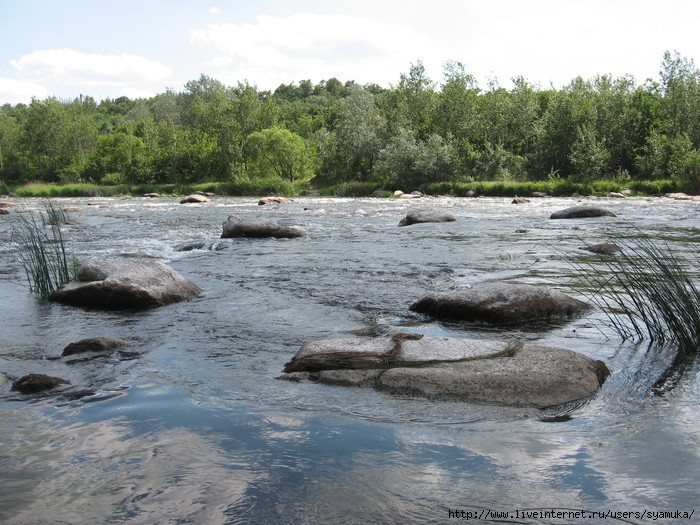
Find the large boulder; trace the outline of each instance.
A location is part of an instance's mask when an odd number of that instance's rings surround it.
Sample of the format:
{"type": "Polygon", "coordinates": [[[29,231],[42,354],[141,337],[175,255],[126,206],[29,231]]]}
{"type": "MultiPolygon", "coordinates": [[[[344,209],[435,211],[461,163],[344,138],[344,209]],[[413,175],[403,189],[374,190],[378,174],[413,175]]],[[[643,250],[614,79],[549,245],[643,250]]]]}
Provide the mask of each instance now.
{"type": "Polygon", "coordinates": [[[438,222],[451,222],[456,220],[456,218],[450,214],[446,213],[427,210],[418,210],[409,212],[399,223],[398,226],[400,227],[419,223],[438,222]]]}
{"type": "Polygon", "coordinates": [[[606,209],[593,206],[575,206],[557,211],[551,214],[550,219],[564,219],[587,218],[604,217],[602,216],[617,217],[614,213],[606,209]]]}
{"type": "Polygon", "coordinates": [[[432,294],[424,297],[410,306],[410,310],[439,319],[459,320],[500,324],[515,324],[573,316],[587,309],[587,304],[558,291],[527,284],[501,282],[480,284],[470,288],[447,293],[432,294]]]}
{"type": "Polygon", "coordinates": [[[240,217],[231,215],[222,225],[222,233],[221,238],[235,238],[239,237],[258,238],[266,238],[270,237],[279,238],[292,238],[304,236],[304,232],[296,228],[284,226],[270,220],[264,219],[245,217],[240,217]]]}
{"type": "Polygon", "coordinates": [[[126,258],[111,260],[96,260],[86,263],[78,270],[77,281],[70,282],[53,292],[48,298],[52,301],[77,306],[108,310],[153,308],[197,297],[202,292],[199,287],[179,274],[171,268],[155,260],[126,258]]]}
{"type": "Polygon", "coordinates": [[[350,338],[315,341],[304,345],[285,367],[283,378],[298,380],[305,379],[336,385],[372,387],[398,393],[406,393],[439,398],[452,398],[512,405],[527,405],[541,408],[559,405],[585,398],[597,392],[609,373],[605,364],[569,350],[511,342],[456,338],[424,337],[417,334],[399,334],[387,338],[350,338]]]}

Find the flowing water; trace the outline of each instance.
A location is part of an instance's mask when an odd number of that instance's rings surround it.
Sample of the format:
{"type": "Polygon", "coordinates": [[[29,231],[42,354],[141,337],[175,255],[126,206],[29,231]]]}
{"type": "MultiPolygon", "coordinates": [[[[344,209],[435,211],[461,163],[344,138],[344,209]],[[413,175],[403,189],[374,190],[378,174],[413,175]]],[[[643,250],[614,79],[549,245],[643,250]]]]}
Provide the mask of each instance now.
{"type": "MultiPolygon", "coordinates": [[[[652,523],[651,517],[623,513],[694,511],[700,477],[700,381],[695,367],[665,396],[649,393],[670,358],[667,352],[619,340],[600,311],[556,326],[501,330],[456,323],[435,323],[409,312],[410,304],[427,293],[452,290],[486,281],[515,280],[555,288],[582,299],[574,261],[591,255],[579,248],[637,229],[660,238],[694,258],[700,230],[700,203],[654,198],[592,201],[617,213],[617,218],[549,220],[550,213],[577,203],[575,199],[538,199],[516,206],[507,199],[426,198],[417,200],[300,198],[289,204],[259,206],[256,199],[214,197],[212,204],[182,205],[172,199],[55,199],[60,207],[80,206],[62,232],[77,259],[145,256],[164,262],[204,289],[200,299],[146,311],[109,312],[91,311],[45,302],[30,294],[8,238],[14,212],[44,209],[42,200],[22,199],[0,222],[0,373],[6,378],[0,386],[0,522],[10,524],[111,524],[448,523],[456,521],[526,523],[652,523]],[[554,424],[541,419],[559,412],[393,395],[387,392],[278,380],[284,364],[309,340],[338,337],[375,324],[449,337],[517,338],[575,350],[606,362],[613,373],[596,397],[565,409],[572,419],[554,424]],[[220,239],[222,222],[231,214],[262,217],[303,229],[308,235],[298,239],[220,239]],[[30,372],[66,377],[73,385],[61,395],[30,397],[10,391],[12,380],[30,372]],[[91,359],[59,358],[66,344],[98,335],[128,341],[128,350],[91,359]],[[452,213],[457,221],[396,227],[400,219],[415,208],[430,208],[452,213]],[[552,508],[620,513],[602,518],[555,515],[552,508]]],[[[667,519],[658,523],[692,523],[700,517],[699,508],[691,520],[667,519]]]]}

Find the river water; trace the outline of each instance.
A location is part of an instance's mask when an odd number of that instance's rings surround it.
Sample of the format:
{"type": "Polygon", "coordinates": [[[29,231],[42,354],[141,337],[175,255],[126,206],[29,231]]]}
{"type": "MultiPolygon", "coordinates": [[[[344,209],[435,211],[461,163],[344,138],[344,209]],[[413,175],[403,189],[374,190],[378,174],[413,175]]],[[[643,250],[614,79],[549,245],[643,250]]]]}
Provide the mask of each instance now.
{"type": "MultiPolygon", "coordinates": [[[[254,198],[213,197],[211,204],[180,205],[177,199],[54,199],[54,206],[80,207],[62,231],[77,259],[146,256],[166,263],[204,289],[199,299],[148,311],[96,312],[45,302],[30,294],[9,241],[12,215],[21,210],[43,210],[42,200],[17,199],[11,214],[0,219],[0,372],[6,379],[0,386],[0,522],[9,524],[156,523],[180,524],[451,523],[479,513],[471,522],[546,523],[652,523],[651,517],[624,513],[691,511],[697,506],[700,477],[700,381],[695,367],[665,396],[649,393],[670,358],[667,351],[621,341],[599,311],[557,326],[504,330],[454,323],[436,323],[411,313],[408,306],[426,293],[451,290],[487,281],[512,280],[552,287],[581,299],[580,277],[571,262],[587,256],[580,248],[638,228],[695,257],[700,228],[700,203],[653,198],[585,200],[616,212],[617,218],[549,220],[551,212],[580,203],[575,199],[541,198],[519,206],[498,198],[353,199],[297,198],[293,203],[259,206],[254,198]],[[284,364],[308,340],[338,337],[375,324],[449,337],[518,338],[575,350],[606,362],[613,373],[596,397],[566,409],[572,418],[555,424],[541,419],[558,412],[401,396],[379,391],[278,380],[284,364]],[[303,229],[308,235],[298,239],[220,239],[222,222],[231,214],[262,217],[303,229]],[[35,371],[70,379],[68,394],[88,389],[94,394],[29,397],[10,391],[11,380],[35,371]],[[98,335],[128,341],[127,351],[92,359],[58,358],[67,343],[98,335]],[[426,207],[454,214],[456,222],[396,226],[409,210],[426,207]],[[621,513],[605,518],[553,514],[552,509],[621,513]],[[510,512],[508,520],[494,518],[496,512],[510,512]]],[[[691,520],[667,519],[656,523],[694,523],[700,516],[700,507],[691,520]]]]}

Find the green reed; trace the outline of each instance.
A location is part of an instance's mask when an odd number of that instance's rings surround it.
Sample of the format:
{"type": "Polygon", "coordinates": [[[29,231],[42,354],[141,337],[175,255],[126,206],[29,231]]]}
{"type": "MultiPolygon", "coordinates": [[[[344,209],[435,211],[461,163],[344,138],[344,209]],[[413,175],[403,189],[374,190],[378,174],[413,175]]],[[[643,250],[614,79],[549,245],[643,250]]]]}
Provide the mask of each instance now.
{"type": "Polygon", "coordinates": [[[25,271],[28,280],[30,291],[37,294],[43,298],[47,298],[54,290],[75,279],[78,265],[74,257],[67,252],[61,225],[69,222],[67,215],[64,210],[55,207],[51,201],[47,201],[45,205],[45,212],[40,212],[38,219],[35,213],[27,212],[20,212],[14,215],[11,241],[18,259],[25,271]]]}

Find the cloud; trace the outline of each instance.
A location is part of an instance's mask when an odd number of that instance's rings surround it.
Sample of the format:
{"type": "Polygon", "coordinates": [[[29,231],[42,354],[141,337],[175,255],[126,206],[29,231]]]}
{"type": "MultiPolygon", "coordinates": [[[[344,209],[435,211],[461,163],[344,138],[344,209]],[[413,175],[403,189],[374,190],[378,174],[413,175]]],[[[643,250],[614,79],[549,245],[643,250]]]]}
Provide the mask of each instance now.
{"type": "Polygon", "coordinates": [[[205,63],[212,71],[211,75],[227,83],[248,80],[264,89],[273,89],[280,84],[307,79],[315,81],[336,77],[342,80],[354,80],[360,83],[388,84],[397,82],[401,72],[408,71],[410,64],[440,53],[427,37],[412,27],[377,22],[357,16],[343,15],[295,14],[284,18],[266,15],[257,16],[255,23],[238,24],[222,23],[191,30],[190,35],[192,43],[213,47],[217,55],[205,63]]]}
{"type": "Polygon", "coordinates": [[[172,77],[172,70],[158,61],[131,54],[106,54],[84,53],[70,49],[45,49],[34,51],[10,62],[20,76],[41,82],[70,86],[86,86],[90,87],[105,86],[120,88],[124,91],[141,92],[149,91],[146,87],[153,86],[160,90],[164,82],[172,77]]]}
{"type": "Polygon", "coordinates": [[[0,103],[4,104],[7,103],[15,105],[19,103],[29,103],[33,97],[40,99],[44,99],[50,96],[50,90],[45,86],[34,82],[9,78],[4,78],[0,77],[0,103]]]}

